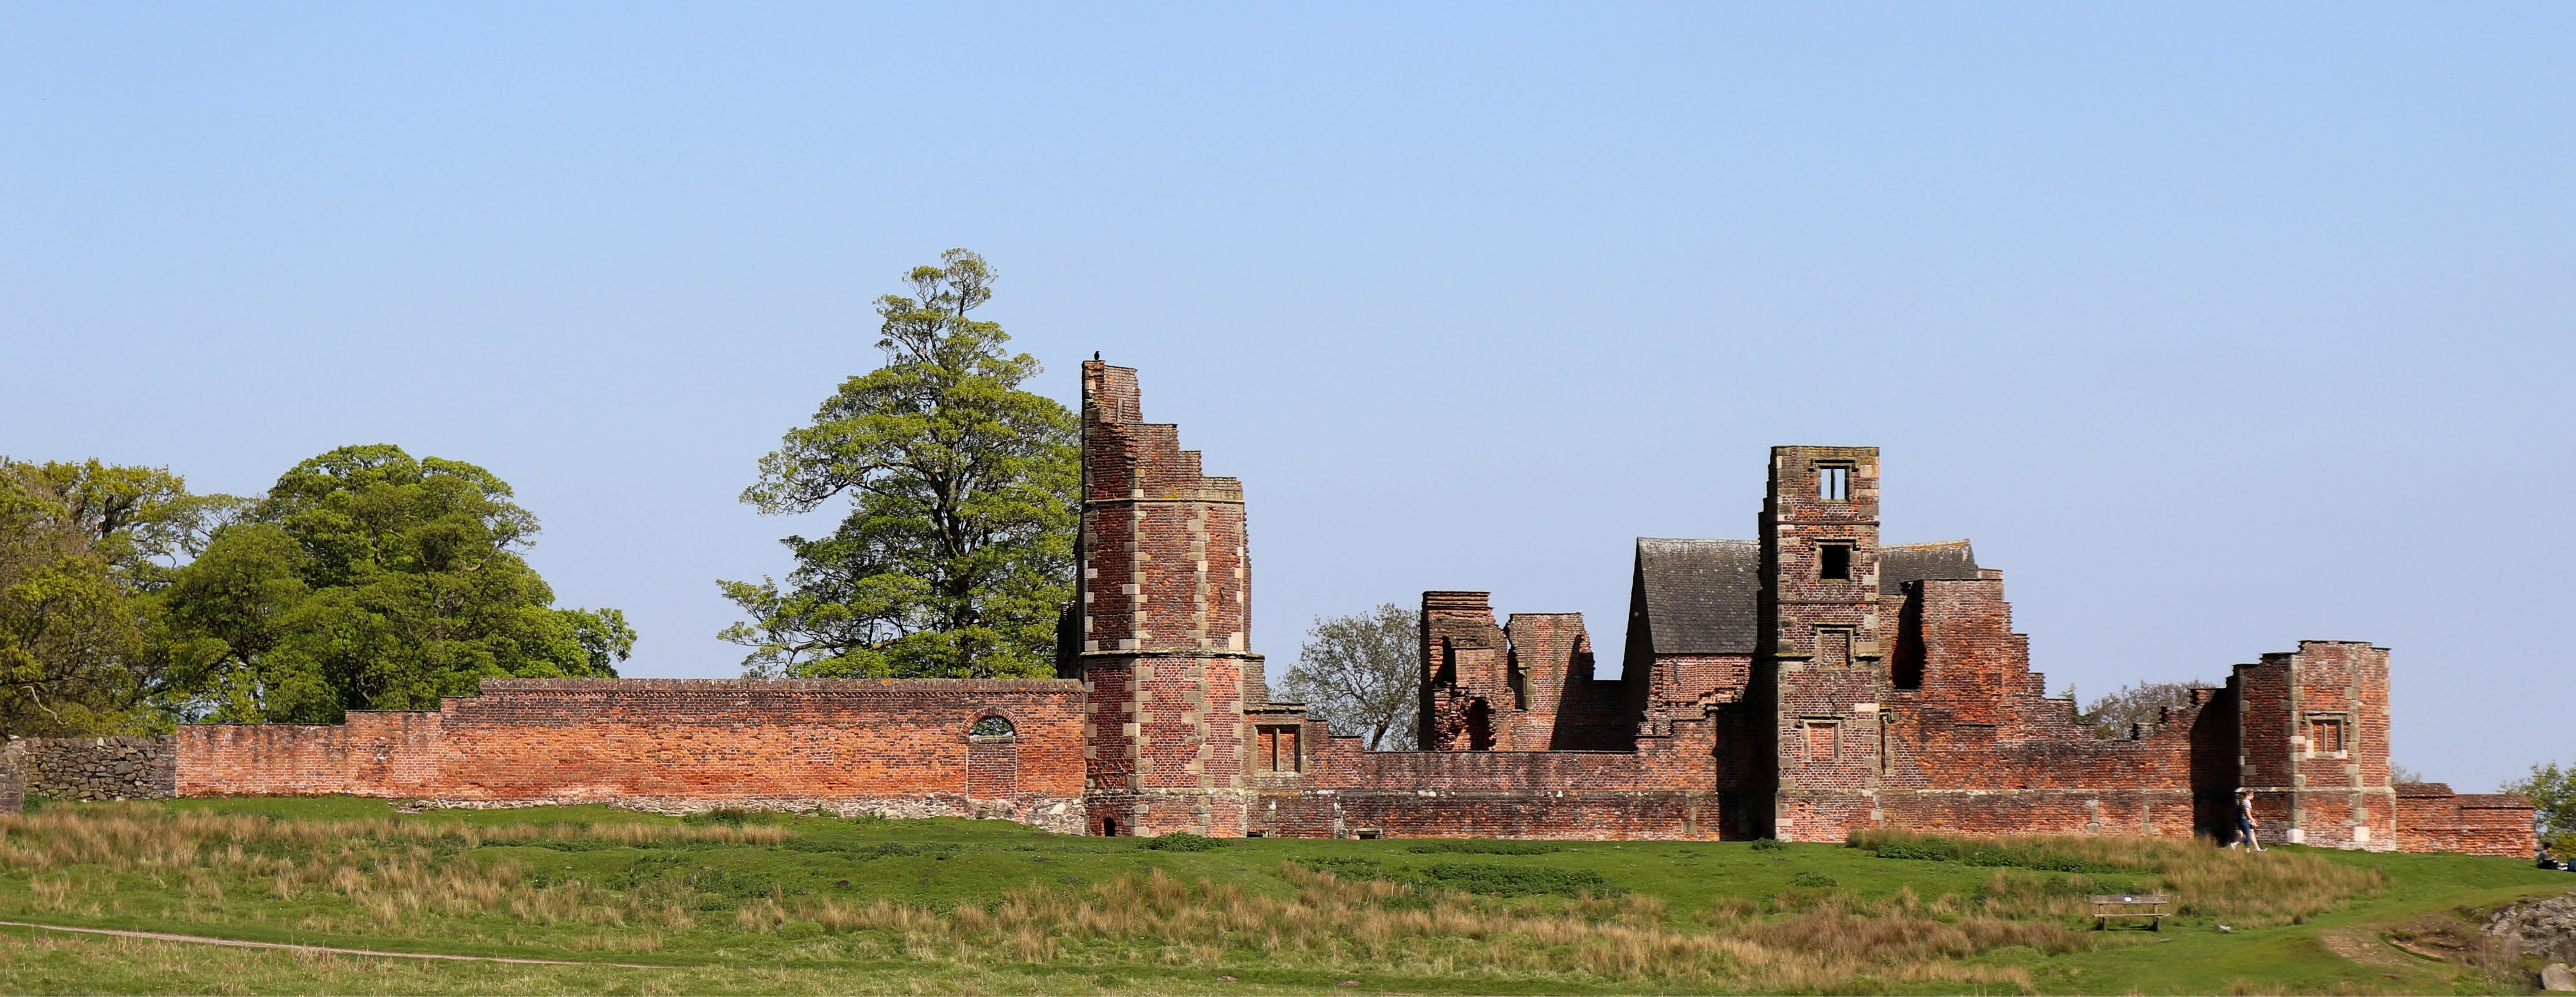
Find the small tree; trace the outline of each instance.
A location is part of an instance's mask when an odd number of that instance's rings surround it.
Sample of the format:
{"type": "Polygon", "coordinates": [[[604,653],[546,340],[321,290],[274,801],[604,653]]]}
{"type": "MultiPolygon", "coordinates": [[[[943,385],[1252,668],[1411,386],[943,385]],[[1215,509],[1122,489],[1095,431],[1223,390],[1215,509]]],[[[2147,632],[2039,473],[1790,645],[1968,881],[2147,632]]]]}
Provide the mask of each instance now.
{"type": "Polygon", "coordinates": [[[1421,680],[1418,661],[1420,634],[1417,614],[1390,602],[1359,614],[1316,618],[1300,651],[1299,660],[1286,674],[1281,691],[1294,700],[1306,702],[1315,714],[1329,721],[1337,734],[1363,736],[1368,750],[1413,750],[1416,746],[1414,715],[1418,709],[1421,680]]]}
{"type": "Polygon", "coordinates": [[[2132,735],[2133,725],[2152,725],[2160,721],[2164,708],[2179,708],[2190,704],[2190,690],[2204,685],[2197,680],[2189,682],[2142,682],[2133,686],[2124,686],[2113,693],[2096,699],[2077,716],[2077,721],[2090,728],[2095,736],[2102,739],[2125,739],[2132,735]]]}
{"type": "Polygon", "coordinates": [[[2535,808],[2536,830],[2542,840],[2561,851],[2576,849],[2576,765],[2563,769],[2553,762],[2533,765],[2527,777],[2502,783],[2499,792],[2518,794],[2530,800],[2535,808]]]}
{"type": "Polygon", "coordinates": [[[878,298],[884,367],[846,380],[806,426],[793,429],[760,463],[760,478],[741,497],[765,514],[805,513],[846,495],[852,508],[834,535],[782,539],[799,562],[786,583],[719,581],[723,593],[754,619],[728,626],[719,637],[750,648],[744,671],[750,677],[1051,677],[1057,616],[1071,596],[1079,454],[1075,419],[1061,404],[1019,387],[1042,369],[1033,356],[1004,352],[1008,337],[997,323],[967,317],[991,297],[992,271],[980,256],[958,248],[907,275],[914,295],[878,298]]]}

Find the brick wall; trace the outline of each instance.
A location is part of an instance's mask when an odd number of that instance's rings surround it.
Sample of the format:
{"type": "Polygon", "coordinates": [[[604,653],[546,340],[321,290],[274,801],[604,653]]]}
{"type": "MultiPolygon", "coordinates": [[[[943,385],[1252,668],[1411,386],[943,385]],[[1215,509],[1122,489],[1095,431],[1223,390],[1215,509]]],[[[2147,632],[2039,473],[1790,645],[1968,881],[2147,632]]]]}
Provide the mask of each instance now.
{"type": "Polygon", "coordinates": [[[1072,831],[1081,827],[1080,686],[1059,680],[760,681],[756,680],[485,680],[481,696],[448,698],[437,712],[353,712],[342,725],[207,725],[180,728],[176,740],[176,791],[184,796],[345,794],[473,805],[604,802],[673,812],[727,806],[1011,818],[1072,831]],[[976,737],[968,733],[978,719],[1004,717],[1015,730],[1009,737],[976,737]]]}
{"type": "Polygon", "coordinates": [[[2445,783],[2411,783],[2394,785],[2397,849],[2408,852],[2456,852],[2480,855],[2531,857],[2538,844],[2534,822],[2535,808],[2529,800],[2513,794],[2457,794],[2445,783]]]}

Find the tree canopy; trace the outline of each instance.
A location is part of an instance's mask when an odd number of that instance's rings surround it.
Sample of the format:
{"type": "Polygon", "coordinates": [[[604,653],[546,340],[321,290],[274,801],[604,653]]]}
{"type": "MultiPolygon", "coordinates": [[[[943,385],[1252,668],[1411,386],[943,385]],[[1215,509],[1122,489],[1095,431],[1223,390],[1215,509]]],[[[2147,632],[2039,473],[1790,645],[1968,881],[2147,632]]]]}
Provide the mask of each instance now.
{"type": "Polygon", "coordinates": [[[1419,617],[1414,611],[1389,602],[1362,613],[1316,618],[1300,651],[1298,662],[1286,673],[1281,690],[1288,699],[1307,703],[1312,713],[1327,720],[1337,734],[1363,736],[1367,750],[1413,750],[1417,738],[1416,721],[1421,686],[1419,617]]]}
{"type": "Polygon", "coordinates": [[[239,509],[239,499],[189,495],[182,479],[165,470],[100,463],[22,462],[0,458],[0,685],[0,731],[25,736],[94,734],[153,727],[148,703],[190,680],[157,640],[158,616],[150,595],[167,586],[175,562],[200,548],[209,527],[239,509]]]}
{"type": "Polygon", "coordinates": [[[2576,767],[2563,768],[2554,761],[2533,765],[2528,775],[2521,779],[2505,781],[2499,788],[2500,792],[2519,794],[2530,800],[2535,806],[2535,829],[2540,839],[2559,851],[2576,850],[2576,767]]]}
{"type": "Polygon", "coordinates": [[[618,610],[553,609],[553,592],[521,555],[538,531],[537,517],[511,501],[510,486],[481,466],[433,457],[415,459],[398,447],[380,444],[339,448],[300,463],[281,477],[245,520],[216,530],[202,555],[176,574],[166,600],[174,635],[191,641],[195,655],[222,663],[206,692],[208,709],[224,718],[333,723],[348,709],[433,709],[441,696],[474,694],[482,677],[612,677],[636,638],[618,610]]]}
{"type": "Polygon", "coordinates": [[[536,517],[511,502],[509,486],[481,467],[376,445],[341,448],[296,465],[261,499],[192,494],[167,470],[102,464],[0,463],[0,730],[35,736],[145,732],[196,719],[332,722],[353,708],[431,708],[441,695],[472,694],[480,677],[613,676],[636,638],[618,610],[553,609],[553,593],[520,555],[537,531],[536,517]]]}
{"type": "Polygon", "coordinates": [[[747,676],[981,677],[1051,675],[1057,616],[1070,597],[1079,455],[1074,417],[1062,404],[1019,387],[1042,370],[1033,356],[1004,352],[1009,338],[996,323],[968,317],[990,299],[994,273],[982,258],[961,248],[907,274],[912,293],[877,299],[883,367],[847,379],[806,424],[788,432],[741,499],[765,514],[805,513],[845,497],[850,510],[831,536],[783,538],[798,564],[785,583],[719,581],[722,592],[754,619],[727,627],[719,636],[751,649],[744,662],[747,676]]]}
{"type": "Polygon", "coordinates": [[[2077,722],[2090,729],[2096,738],[2117,740],[2130,738],[2137,725],[2153,725],[2161,721],[2166,708],[2181,708],[2189,705],[2192,689],[2207,686],[2198,680],[2187,682],[2150,682],[2142,680],[2135,685],[2122,687],[2113,693],[2096,699],[2076,716],[2077,722]]]}

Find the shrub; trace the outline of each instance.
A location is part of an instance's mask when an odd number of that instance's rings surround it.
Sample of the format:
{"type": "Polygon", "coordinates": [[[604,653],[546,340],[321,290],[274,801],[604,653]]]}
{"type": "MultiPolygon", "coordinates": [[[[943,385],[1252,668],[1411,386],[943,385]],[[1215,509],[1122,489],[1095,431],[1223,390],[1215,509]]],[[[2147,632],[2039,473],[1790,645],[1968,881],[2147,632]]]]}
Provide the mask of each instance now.
{"type": "Polygon", "coordinates": [[[1950,861],[1957,846],[1946,840],[1938,838],[1930,838],[1920,841],[1895,841],[1880,843],[1874,851],[1878,858],[1932,861],[1950,861]]]}
{"type": "Polygon", "coordinates": [[[1220,839],[1183,832],[1146,839],[1141,845],[1141,849],[1186,852],[1208,851],[1225,846],[1226,842],[1220,839]]]}
{"type": "Polygon", "coordinates": [[[759,818],[751,811],[737,807],[722,807],[702,812],[683,815],[681,819],[683,823],[692,826],[704,826],[714,824],[723,824],[738,827],[759,818]]]}
{"type": "Polygon", "coordinates": [[[1423,885],[1465,892],[1509,897],[1541,894],[1606,896],[1627,893],[1594,870],[1470,863],[1439,863],[1421,868],[1410,877],[1423,885]]]}
{"type": "Polygon", "coordinates": [[[1763,838],[1753,842],[1751,847],[1756,851],[1781,850],[1786,847],[1783,843],[1773,838],[1763,838]]]}
{"type": "Polygon", "coordinates": [[[1563,846],[1545,842],[1520,841],[1480,840],[1430,840],[1412,845],[1406,850],[1416,854],[1459,854],[1526,855],[1548,854],[1566,850],[1563,846]]]}
{"type": "Polygon", "coordinates": [[[1797,886],[1815,888],[1822,888],[1838,886],[1838,882],[1834,877],[1819,872],[1809,871],[1797,872],[1790,881],[1797,886]]]}

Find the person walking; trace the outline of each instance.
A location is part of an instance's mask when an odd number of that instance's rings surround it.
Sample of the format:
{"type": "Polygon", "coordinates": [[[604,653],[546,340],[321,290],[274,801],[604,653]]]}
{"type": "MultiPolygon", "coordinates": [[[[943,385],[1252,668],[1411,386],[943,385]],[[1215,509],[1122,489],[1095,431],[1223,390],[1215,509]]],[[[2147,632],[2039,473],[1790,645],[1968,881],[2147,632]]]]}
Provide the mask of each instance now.
{"type": "Polygon", "coordinates": [[[2241,790],[2236,800],[2235,815],[2237,827],[2237,840],[2231,843],[2229,847],[2250,847],[2252,851],[2260,852],[2265,850],[2260,844],[2256,834],[2258,823],[2252,809],[2254,794],[2251,789],[2241,790]]]}

